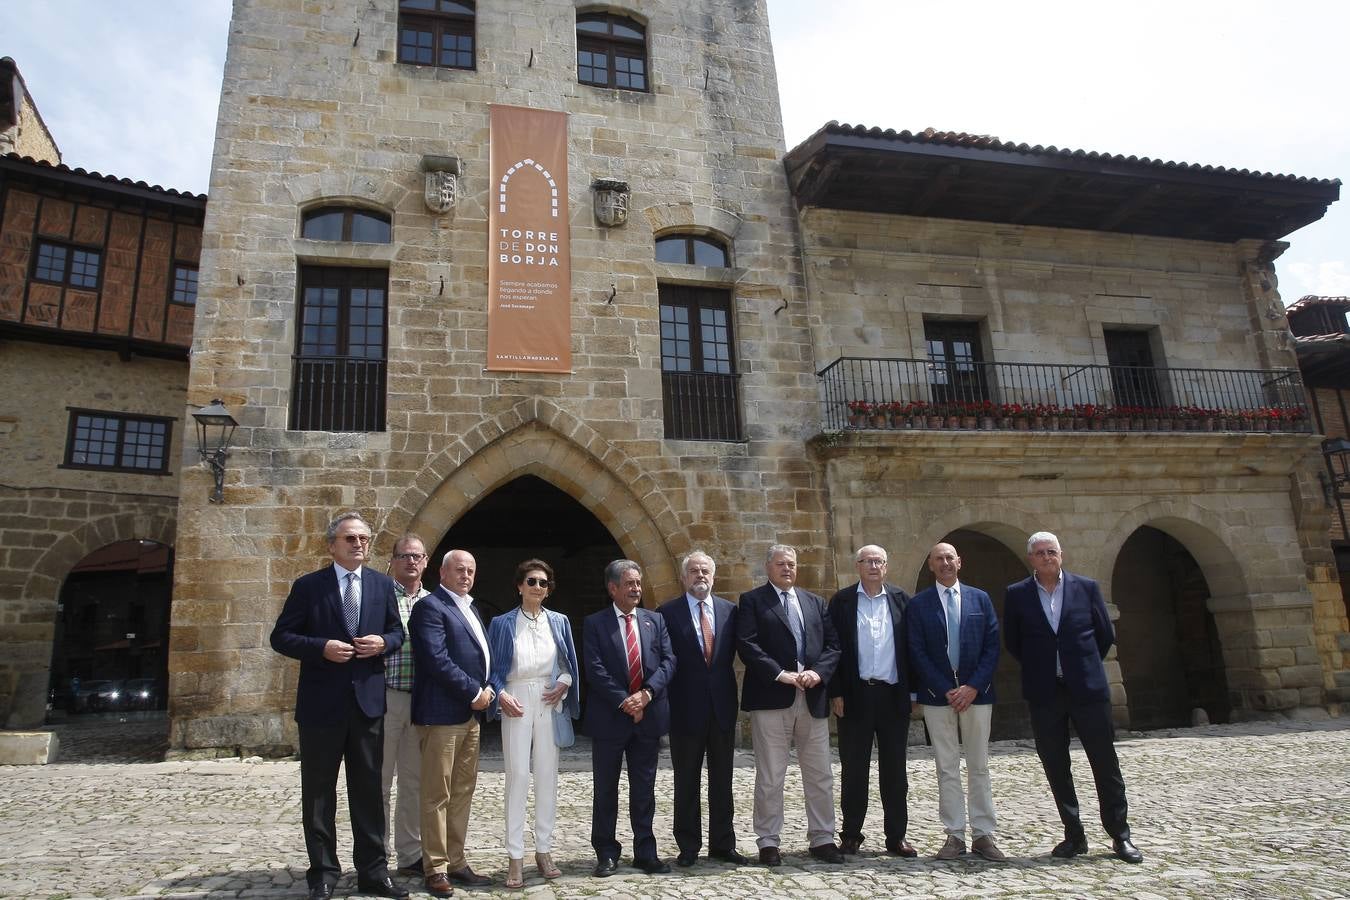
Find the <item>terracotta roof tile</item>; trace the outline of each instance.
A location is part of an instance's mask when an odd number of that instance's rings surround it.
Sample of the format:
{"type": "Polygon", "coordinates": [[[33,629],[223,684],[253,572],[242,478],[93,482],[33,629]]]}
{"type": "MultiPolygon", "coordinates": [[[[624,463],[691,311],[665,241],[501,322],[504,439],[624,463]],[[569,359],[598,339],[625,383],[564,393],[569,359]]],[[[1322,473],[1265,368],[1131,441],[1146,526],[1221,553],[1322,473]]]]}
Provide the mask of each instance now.
{"type": "Polygon", "coordinates": [[[7,153],[1,159],[19,162],[40,168],[49,169],[58,173],[77,176],[100,182],[144,190],[169,196],[206,202],[207,198],[206,194],[197,194],[149,184],[143,181],[134,181],[130,179],[88,171],[82,168],[72,168],[64,164],[53,165],[48,162],[15,153],[7,153]]]}

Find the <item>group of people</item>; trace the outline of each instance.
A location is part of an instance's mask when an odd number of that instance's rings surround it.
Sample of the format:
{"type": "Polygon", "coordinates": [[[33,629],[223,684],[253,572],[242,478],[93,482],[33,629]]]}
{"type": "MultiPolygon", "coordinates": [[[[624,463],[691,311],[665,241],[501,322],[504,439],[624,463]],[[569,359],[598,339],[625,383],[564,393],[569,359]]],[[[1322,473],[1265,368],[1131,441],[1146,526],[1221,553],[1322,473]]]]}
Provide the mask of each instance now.
{"type": "MultiPolygon", "coordinates": [[[[593,785],[591,832],[596,878],[616,873],[623,848],[616,835],[621,773],[628,768],[632,866],[650,874],[669,873],[652,829],[661,737],[669,736],[677,866],[695,866],[704,847],[703,807],[706,764],[707,856],[733,865],[750,862],[737,848],[731,790],[737,708],[748,713],[756,765],[752,822],[760,865],[780,866],[788,753],[795,748],[803,786],[809,854],[826,863],[842,863],[864,844],[873,746],[877,746],[884,849],[897,857],[916,857],[908,832],[906,751],[911,714],[921,714],[933,746],[945,840],[935,857],[954,860],[968,851],[1001,862],[987,761],[1000,625],[988,594],[959,580],[961,559],[951,543],[938,543],[927,559],[936,583],[913,597],[886,582],[888,554],[875,544],[856,551],[857,581],[826,600],[798,586],[796,549],[774,544],[765,556],[766,583],[731,602],[714,594],[715,560],[696,550],[679,562],[684,593],[653,610],[642,608],[642,570],[633,560],[613,560],[603,573],[610,604],[585,618],[580,660],[567,617],[544,606],[557,581],[547,561],[528,558],[515,569],[519,606],[485,624],[472,596],[477,561],[463,549],[446,553],[434,592],[422,586],[428,551],[419,536],[406,533],[395,542],[390,578],[368,567],[372,530],[358,513],[344,513],[327,529],[331,565],[295,581],[271,636],[272,648],[301,662],[296,701],[309,898],[328,899],[342,871],[336,853],[336,780],[344,764],[359,891],[399,899],[409,892],[390,877],[390,854],[434,896],[452,896],[455,886],[492,884],[468,865],[465,848],[483,721],[500,716],[505,778],[506,888],[523,887],[526,805],[533,780],[535,867],[545,880],[562,874],[552,857],[559,749],[573,744],[581,678],[588,685],[583,727],[591,742],[593,785]],[[828,720],[838,719],[842,827],[837,827],[828,720]],[[395,775],[399,784],[392,817],[388,807],[395,775]],[[739,692],[734,660],[745,666],[739,692]]],[[[1005,647],[1019,662],[1037,748],[1065,833],[1051,855],[1069,858],[1088,851],[1070,767],[1069,724],[1083,743],[1095,780],[1103,825],[1120,860],[1143,861],[1131,839],[1104,664],[1115,635],[1097,583],[1066,572],[1056,535],[1039,531],[1027,541],[1032,576],[1006,588],[1003,629],[1005,647]]]]}

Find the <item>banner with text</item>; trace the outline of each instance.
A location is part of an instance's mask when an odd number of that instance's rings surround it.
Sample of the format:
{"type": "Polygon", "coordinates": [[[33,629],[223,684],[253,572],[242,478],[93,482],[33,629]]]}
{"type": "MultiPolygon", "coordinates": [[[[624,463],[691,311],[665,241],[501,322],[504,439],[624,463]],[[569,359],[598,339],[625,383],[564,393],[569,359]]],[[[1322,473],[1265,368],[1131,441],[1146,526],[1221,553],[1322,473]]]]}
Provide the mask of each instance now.
{"type": "Polygon", "coordinates": [[[567,172],[567,113],[494,105],[490,106],[490,150],[488,343],[487,370],[566,373],[571,371],[571,294],[567,172]]]}

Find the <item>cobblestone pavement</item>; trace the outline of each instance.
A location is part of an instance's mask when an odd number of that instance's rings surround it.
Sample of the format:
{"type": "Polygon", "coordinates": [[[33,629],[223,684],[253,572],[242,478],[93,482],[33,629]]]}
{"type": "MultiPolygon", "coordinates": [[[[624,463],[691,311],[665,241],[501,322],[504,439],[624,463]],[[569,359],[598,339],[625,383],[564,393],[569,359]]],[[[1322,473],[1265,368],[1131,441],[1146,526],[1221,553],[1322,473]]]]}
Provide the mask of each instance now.
{"type": "MultiPolygon", "coordinates": [[[[816,863],[806,855],[801,786],[794,766],[789,772],[784,867],[774,870],[707,863],[655,878],[627,868],[605,881],[589,878],[589,771],[584,753],[568,756],[561,781],[555,856],[565,877],[550,884],[535,876],[528,852],[526,894],[532,900],[556,897],[932,897],[1084,897],[1169,898],[1346,897],[1350,886],[1350,721],[1218,726],[1132,736],[1120,743],[1135,840],[1147,857],[1142,866],[1129,866],[1109,856],[1109,842],[1099,829],[1089,828],[1090,855],[1070,861],[1053,860],[1047,853],[1061,835],[1035,752],[1026,741],[995,744],[991,760],[1000,845],[1013,859],[1001,866],[970,858],[947,863],[931,859],[941,842],[931,755],[926,748],[911,748],[910,838],[924,857],[901,861],[868,849],[841,867],[816,863]]],[[[0,896],[34,898],[182,897],[199,898],[304,896],[304,855],[299,822],[299,765],[293,761],[233,760],[147,763],[65,763],[42,767],[0,768],[0,896]]],[[[501,881],[506,863],[502,842],[500,758],[486,759],[470,825],[470,862],[501,881]]],[[[741,850],[755,852],[749,821],[754,774],[746,753],[734,775],[741,850]]],[[[673,858],[669,766],[659,772],[656,831],[662,854],[673,858]]],[[[1084,757],[1074,751],[1085,821],[1096,813],[1084,757]]],[[[339,885],[339,896],[355,888],[350,872],[339,885]]],[[[511,895],[500,888],[457,895],[511,895]]],[[[343,835],[342,858],[350,861],[349,836],[343,835]]]]}

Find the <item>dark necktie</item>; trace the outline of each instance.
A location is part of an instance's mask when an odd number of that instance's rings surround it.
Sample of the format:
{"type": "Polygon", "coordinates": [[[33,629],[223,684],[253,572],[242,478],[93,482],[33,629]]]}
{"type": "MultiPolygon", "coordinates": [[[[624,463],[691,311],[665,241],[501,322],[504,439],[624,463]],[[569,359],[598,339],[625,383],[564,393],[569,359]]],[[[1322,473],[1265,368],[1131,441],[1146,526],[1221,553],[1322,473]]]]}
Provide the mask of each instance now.
{"type": "Polygon", "coordinates": [[[359,597],[355,582],[357,577],[356,573],[347,573],[347,582],[343,594],[344,616],[349,633],[354,637],[358,636],[359,618],[359,597]]]}

